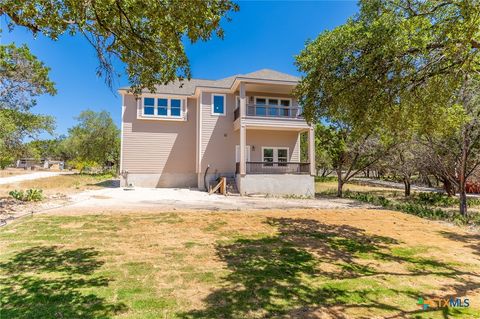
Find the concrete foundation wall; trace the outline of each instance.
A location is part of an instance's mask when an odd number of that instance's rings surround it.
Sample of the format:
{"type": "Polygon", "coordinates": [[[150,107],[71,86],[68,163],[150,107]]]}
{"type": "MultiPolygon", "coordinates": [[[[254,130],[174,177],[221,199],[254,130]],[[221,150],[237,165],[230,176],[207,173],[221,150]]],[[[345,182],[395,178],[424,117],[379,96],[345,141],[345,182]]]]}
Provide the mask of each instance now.
{"type": "Polygon", "coordinates": [[[314,197],[315,193],[314,177],[309,175],[295,175],[287,174],[283,175],[263,174],[254,174],[242,176],[237,174],[237,187],[242,195],[255,194],[286,195],[297,195],[301,196],[314,197]]]}
{"type": "Polygon", "coordinates": [[[161,173],[163,174],[155,173],[146,174],[138,173],[128,173],[127,178],[121,177],[121,186],[124,187],[132,184],[136,187],[149,187],[154,188],[159,187],[182,188],[189,187],[193,188],[197,188],[197,174],[193,173],[161,173]]]}

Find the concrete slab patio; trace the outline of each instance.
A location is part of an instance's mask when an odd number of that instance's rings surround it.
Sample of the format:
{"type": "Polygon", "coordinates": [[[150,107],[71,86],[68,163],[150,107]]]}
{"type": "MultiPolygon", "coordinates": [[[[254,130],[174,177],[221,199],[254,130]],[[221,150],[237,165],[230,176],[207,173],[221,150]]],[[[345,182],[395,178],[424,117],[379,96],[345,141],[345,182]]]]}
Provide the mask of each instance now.
{"type": "Polygon", "coordinates": [[[75,208],[104,208],[113,209],[152,208],[165,210],[180,209],[225,210],[278,209],[305,208],[329,209],[338,208],[358,208],[367,206],[354,200],[325,198],[309,199],[279,198],[269,198],[258,196],[226,196],[214,194],[210,196],[208,193],[196,190],[168,188],[136,188],[132,190],[126,190],[122,188],[112,188],[108,189],[88,191],[73,195],[70,198],[73,203],[70,207],[75,208]]]}

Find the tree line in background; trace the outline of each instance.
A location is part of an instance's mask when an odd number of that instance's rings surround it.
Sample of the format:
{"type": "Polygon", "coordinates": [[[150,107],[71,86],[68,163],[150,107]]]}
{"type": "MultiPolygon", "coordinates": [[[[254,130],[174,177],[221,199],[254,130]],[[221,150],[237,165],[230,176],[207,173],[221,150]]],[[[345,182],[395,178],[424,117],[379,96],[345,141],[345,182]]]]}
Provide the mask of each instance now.
{"type": "Polygon", "coordinates": [[[68,130],[68,135],[49,140],[36,140],[41,133],[54,134],[55,120],[52,116],[41,115],[31,112],[32,107],[36,105],[36,97],[43,94],[56,94],[54,83],[49,78],[49,68],[32,55],[26,46],[18,47],[12,44],[0,46],[0,169],[12,164],[21,157],[36,158],[48,158],[66,161],[72,167],[82,169],[86,167],[98,167],[102,169],[106,167],[114,168],[118,166],[120,147],[120,133],[108,112],[83,111],[77,118],[78,124],[68,130]]]}
{"type": "Polygon", "coordinates": [[[304,113],[308,121],[317,123],[318,161],[319,167],[330,167],[338,177],[338,196],[342,196],[343,185],[361,172],[369,169],[388,170],[403,178],[408,196],[412,175],[434,176],[443,183],[448,194],[460,193],[460,212],[467,217],[467,204],[466,191],[467,181],[480,165],[480,128],[479,124],[480,100],[480,5],[478,1],[456,0],[413,1],[409,0],[364,0],[359,2],[360,12],[346,23],[330,31],[326,31],[313,41],[309,41],[304,49],[296,58],[296,64],[300,72],[305,74],[297,87],[296,94],[304,108],[304,113]]]}
{"type": "MultiPolygon", "coordinates": [[[[0,16],[5,18],[8,30],[22,26],[34,35],[41,34],[55,41],[63,34],[83,36],[92,46],[98,59],[97,75],[103,77],[111,89],[119,73],[114,67],[115,62],[122,61],[133,92],[138,93],[147,88],[154,92],[156,84],[166,84],[178,79],[182,80],[191,76],[190,65],[183,46],[185,38],[193,43],[199,40],[206,41],[215,35],[223,38],[223,30],[219,22],[223,19],[229,20],[228,13],[238,11],[238,6],[229,0],[173,1],[141,0],[137,1],[118,1],[102,0],[85,2],[79,1],[5,0],[0,2],[0,16]]],[[[0,167],[5,167],[21,156],[52,157],[69,161],[77,166],[93,165],[108,166],[119,164],[119,133],[108,113],[86,111],[78,116],[79,124],[69,130],[69,135],[46,141],[34,141],[42,133],[54,134],[54,117],[36,114],[30,111],[36,103],[35,97],[44,94],[56,95],[54,83],[49,79],[49,68],[36,58],[25,45],[19,46],[13,44],[0,45],[0,167]],[[24,143],[29,139],[35,142],[24,143]]]]}
{"type": "MultiPolygon", "coordinates": [[[[359,13],[337,28],[321,33],[314,41],[309,41],[296,58],[296,65],[303,76],[295,92],[309,122],[316,125],[317,163],[323,174],[334,171],[338,179],[338,195],[342,196],[343,186],[355,176],[370,170],[391,172],[402,178],[408,196],[413,175],[427,179],[433,176],[443,184],[448,194],[460,193],[460,212],[467,217],[466,185],[479,166],[480,131],[478,122],[480,109],[480,4],[475,0],[360,0],[359,13]]],[[[146,88],[154,92],[156,85],[190,77],[190,69],[182,40],[209,40],[213,34],[223,37],[220,20],[239,7],[230,1],[171,1],[107,1],[83,2],[59,1],[53,2],[7,0],[0,3],[0,15],[6,16],[10,28],[21,25],[35,34],[41,33],[54,40],[64,33],[81,34],[92,44],[99,59],[98,73],[111,85],[115,74],[111,60],[116,57],[123,62],[134,93],[146,88]]],[[[32,55],[26,47],[3,45],[0,49],[0,160],[4,161],[24,147],[22,142],[43,132],[53,132],[53,121],[51,117],[34,114],[29,111],[35,103],[34,97],[43,94],[55,94],[54,84],[48,79],[48,69],[32,55]]],[[[86,113],[81,115],[79,125],[71,129],[68,137],[46,142],[36,142],[28,146],[39,152],[57,152],[66,159],[92,160],[103,165],[118,158],[118,149],[107,151],[96,137],[104,135],[111,144],[113,134],[98,135],[90,134],[90,124],[112,127],[104,114],[86,113]],[[106,152],[93,154],[100,149],[106,152]]]]}

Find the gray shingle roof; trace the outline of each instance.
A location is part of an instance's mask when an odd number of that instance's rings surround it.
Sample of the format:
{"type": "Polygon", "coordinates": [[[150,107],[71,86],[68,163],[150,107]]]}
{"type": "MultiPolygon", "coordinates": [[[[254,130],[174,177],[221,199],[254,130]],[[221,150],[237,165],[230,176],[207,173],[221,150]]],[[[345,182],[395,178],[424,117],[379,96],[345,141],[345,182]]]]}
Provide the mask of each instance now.
{"type": "MultiPolygon", "coordinates": [[[[236,78],[248,79],[281,81],[294,82],[298,82],[299,78],[291,75],[269,69],[262,69],[257,71],[245,74],[240,74],[217,80],[196,79],[192,78],[191,80],[181,82],[177,80],[167,85],[156,85],[156,93],[182,95],[193,95],[196,88],[199,87],[210,87],[228,89],[232,86],[236,78]]],[[[123,87],[119,90],[129,90],[129,87],[123,87]]],[[[147,93],[150,91],[146,90],[143,92],[147,93]]]]}

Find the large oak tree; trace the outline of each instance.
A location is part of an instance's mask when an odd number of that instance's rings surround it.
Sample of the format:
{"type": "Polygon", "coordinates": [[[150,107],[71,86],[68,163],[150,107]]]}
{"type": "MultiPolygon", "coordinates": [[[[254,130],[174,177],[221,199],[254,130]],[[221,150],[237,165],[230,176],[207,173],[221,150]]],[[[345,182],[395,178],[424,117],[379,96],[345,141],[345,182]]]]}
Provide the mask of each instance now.
{"type": "Polygon", "coordinates": [[[0,16],[7,16],[10,22],[9,27],[19,26],[26,27],[35,34],[40,33],[54,40],[63,34],[82,34],[95,49],[99,61],[98,74],[105,76],[107,83],[111,85],[116,73],[114,69],[114,59],[118,59],[126,65],[126,72],[134,91],[138,93],[143,87],[155,91],[155,84],[164,84],[177,79],[190,78],[191,73],[189,63],[184,47],[184,41],[209,40],[214,34],[223,38],[223,30],[219,22],[230,12],[238,10],[238,6],[228,0],[88,0],[84,1],[72,0],[1,0],[0,5],[0,16]]]}
{"type": "Polygon", "coordinates": [[[472,99],[464,96],[466,83],[474,83],[479,75],[480,67],[480,3],[475,0],[365,0],[360,2],[360,13],[341,26],[323,33],[316,39],[308,44],[296,59],[299,70],[305,74],[298,88],[297,93],[309,120],[314,121],[324,117],[349,123],[361,130],[368,131],[378,127],[386,127],[392,132],[415,130],[426,136],[435,134],[434,130],[450,127],[449,125],[438,125],[438,121],[454,122],[460,117],[466,121],[459,121],[456,131],[460,133],[461,157],[456,163],[456,179],[461,197],[460,210],[465,216],[467,212],[466,204],[465,185],[468,174],[468,156],[474,154],[468,131],[469,124],[468,115],[472,99]],[[438,118],[438,114],[450,114],[453,118],[446,117],[438,118]]]}

